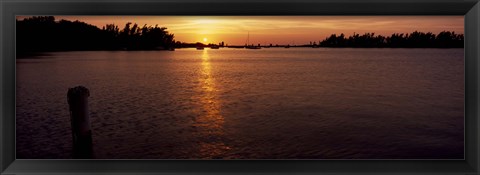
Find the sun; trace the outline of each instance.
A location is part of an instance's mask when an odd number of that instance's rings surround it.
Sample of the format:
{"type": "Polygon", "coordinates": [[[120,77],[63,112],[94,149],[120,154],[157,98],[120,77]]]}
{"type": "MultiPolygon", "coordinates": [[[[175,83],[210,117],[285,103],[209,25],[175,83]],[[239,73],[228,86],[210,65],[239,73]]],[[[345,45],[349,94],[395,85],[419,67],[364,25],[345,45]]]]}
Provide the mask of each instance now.
{"type": "Polygon", "coordinates": [[[203,41],[206,42],[209,40],[207,38],[203,38],[203,41]]]}

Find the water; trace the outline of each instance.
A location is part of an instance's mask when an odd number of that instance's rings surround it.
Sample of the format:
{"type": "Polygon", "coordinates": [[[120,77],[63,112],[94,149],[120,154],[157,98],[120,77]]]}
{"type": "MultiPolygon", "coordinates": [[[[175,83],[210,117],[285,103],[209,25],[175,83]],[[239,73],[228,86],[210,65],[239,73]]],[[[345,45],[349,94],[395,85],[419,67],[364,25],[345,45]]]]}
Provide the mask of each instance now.
{"type": "Polygon", "coordinates": [[[464,58],[463,49],[386,49],[268,48],[253,50],[223,48],[218,50],[179,49],[175,51],[118,51],[58,52],[39,57],[17,60],[17,131],[17,159],[54,158],[72,158],[72,143],[69,113],[66,95],[68,88],[80,85],[90,88],[89,102],[95,158],[106,159],[346,159],[464,159],[464,58]]]}

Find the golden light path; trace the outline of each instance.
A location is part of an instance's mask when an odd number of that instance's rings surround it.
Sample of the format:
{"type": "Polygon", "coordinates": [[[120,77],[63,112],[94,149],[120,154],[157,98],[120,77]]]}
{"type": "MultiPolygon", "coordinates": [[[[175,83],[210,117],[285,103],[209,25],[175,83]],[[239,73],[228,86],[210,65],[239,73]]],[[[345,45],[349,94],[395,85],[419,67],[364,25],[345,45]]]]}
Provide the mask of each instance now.
{"type": "Polygon", "coordinates": [[[204,112],[196,120],[195,124],[201,133],[198,135],[201,137],[201,141],[199,145],[199,156],[206,159],[213,158],[222,158],[225,154],[230,148],[223,142],[224,138],[224,130],[223,126],[224,122],[224,118],[220,112],[220,102],[217,98],[217,91],[212,73],[212,67],[210,62],[210,58],[208,53],[208,49],[204,49],[202,55],[202,66],[200,78],[201,86],[203,93],[200,98],[200,102],[202,105],[204,112]]]}

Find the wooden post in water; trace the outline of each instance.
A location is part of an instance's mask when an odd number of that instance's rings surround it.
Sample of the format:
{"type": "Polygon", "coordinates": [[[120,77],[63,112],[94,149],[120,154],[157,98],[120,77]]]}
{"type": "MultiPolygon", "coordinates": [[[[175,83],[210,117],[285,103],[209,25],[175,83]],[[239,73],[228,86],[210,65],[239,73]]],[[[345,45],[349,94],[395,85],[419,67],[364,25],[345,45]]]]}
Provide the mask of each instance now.
{"type": "Polygon", "coordinates": [[[67,98],[69,106],[71,123],[73,143],[73,148],[74,152],[73,157],[76,158],[87,159],[93,157],[92,138],[88,108],[88,98],[90,94],[88,89],[82,86],[78,86],[73,88],[69,88],[67,95],[67,98]]]}

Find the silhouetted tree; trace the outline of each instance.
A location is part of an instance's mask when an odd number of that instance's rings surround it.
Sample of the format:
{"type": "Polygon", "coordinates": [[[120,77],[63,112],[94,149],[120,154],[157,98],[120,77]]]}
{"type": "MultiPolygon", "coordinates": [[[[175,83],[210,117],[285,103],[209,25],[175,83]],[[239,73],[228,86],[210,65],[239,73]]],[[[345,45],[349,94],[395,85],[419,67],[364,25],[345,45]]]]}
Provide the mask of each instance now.
{"type": "Polygon", "coordinates": [[[121,49],[136,50],[169,49],[175,46],[174,35],[169,33],[164,27],[153,27],[144,25],[141,29],[137,24],[127,23],[121,31],[118,26],[114,24],[108,24],[101,28],[79,21],[73,21],[64,20],[56,21],[53,16],[42,16],[37,17],[26,18],[22,20],[17,20],[17,38],[16,42],[17,46],[17,53],[21,54],[25,53],[49,51],[84,50],[117,50],[121,49]]]}
{"type": "Polygon", "coordinates": [[[376,35],[373,33],[367,33],[360,35],[355,33],[347,38],[343,34],[343,33],[339,36],[333,34],[328,37],[320,42],[320,46],[325,47],[389,47],[399,48],[397,47],[406,48],[460,48],[464,47],[463,42],[464,38],[463,34],[456,34],[453,32],[445,31],[441,32],[437,35],[430,32],[426,33],[416,31],[409,34],[397,33],[392,34],[391,36],[385,37],[381,35],[376,35]]]}

